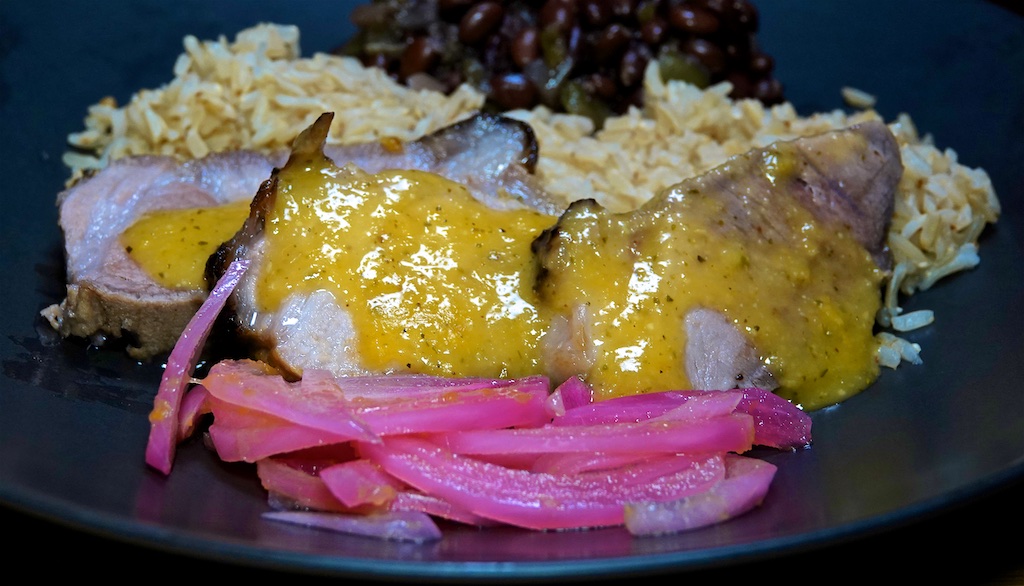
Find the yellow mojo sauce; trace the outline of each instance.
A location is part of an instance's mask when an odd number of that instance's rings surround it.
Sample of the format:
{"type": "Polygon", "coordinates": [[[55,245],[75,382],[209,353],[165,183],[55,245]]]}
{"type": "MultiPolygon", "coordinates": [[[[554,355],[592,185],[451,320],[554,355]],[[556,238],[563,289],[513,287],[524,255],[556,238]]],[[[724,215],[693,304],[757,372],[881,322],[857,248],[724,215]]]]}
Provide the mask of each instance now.
{"type": "MultiPolygon", "coordinates": [[[[572,305],[583,300],[588,305],[597,362],[588,374],[599,398],[690,387],[682,360],[686,341],[683,318],[691,308],[702,306],[720,311],[751,338],[780,385],[779,394],[811,410],[837,402],[869,385],[878,374],[873,327],[882,275],[863,248],[846,231],[823,228],[797,201],[768,201],[768,194],[747,193],[748,204],[778,207],[785,225],[772,237],[723,225],[721,200],[675,189],[633,213],[615,214],[594,206],[573,206],[560,222],[558,251],[547,259],[548,275],[539,294],[534,289],[539,267],[530,243],[556,219],[530,210],[496,211],[476,201],[462,185],[423,171],[387,171],[373,175],[338,167],[320,154],[286,166],[280,171],[276,207],[264,226],[267,245],[257,288],[258,311],[275,311],[289,294],[328,289],[351,316],[358,333],[358,353],[366,369],[462,376],[523,376],[546,371],[540,342],[554,313],[569,313],[572,305]]],[[[142,219],[122,237],[132,256],[161,283],[173,287],[201,287],[206,257],[240,226],[248,210],[247,202],[222,207],[158,212],[142,219]]],[[[792,173],[791,159],[771,155],[764,158],[761,171],[773,183],[792,173]]]]}
{"type": "Polygon", "coordinates": [[[401,370],[455,376],[524,376],[542,372],[538,343],[546,329],[533,295],[537,266],[530,249],[532,240],[555,219],[531,210],[497,211],[478,202],[463,186],[435,174],[419,171],[385,171],[373,175],[339,167],[320,155],[301,161],[292,161],[280,171],[275,211],[265,224],[266,247],[256,292],[260,310],[274,310],[289,295],[327,288],[352,317],[358,336],[358,353],[364,367],[375,370],[401,370]]]}
{"type": "MultiPolygon", "coordinates": [[[[781,386],[778,393],[809,410],[832,404],[867,387],[878,374],[873,326],[880,303],[879,287],[882,274],[863,247],[846,231],[822,227],[803,206],[789,198],[774,198],[766,190],[744,194],[744,205],[775,207],[784,219],[782,230],[735,229],[721,221],[728,213],[719,197],[703,197],[699,191],[686,192],[677,188],[634,213],[616,214],[586,206],[575,207],[560,221],[560,250],[546,265],[555,277],[544,283],[543,298],[554,308],[567,313],[572,303],[587,301],[598,356],[588,378],[600,398],[649,391],[690,388],[682,360],[687,336],[682,322],[689,309],[701,306],[720,311],[751,339],[781,386]]],[[[774,184],[776,174],[790,174],[789,159],[766,156],[761,171],[774,184]]]]}
{"type": "Polygon", "coordinates": [[[162,286],[174,289],[206,289],[204,274],[207,259],[225,241],[231,238],[242,225],[249,212],[249,201],[240,201],[220,206],[161,210],[148,213],[141,217],[121,235],[121,243],[131,258],[162,286]]]}

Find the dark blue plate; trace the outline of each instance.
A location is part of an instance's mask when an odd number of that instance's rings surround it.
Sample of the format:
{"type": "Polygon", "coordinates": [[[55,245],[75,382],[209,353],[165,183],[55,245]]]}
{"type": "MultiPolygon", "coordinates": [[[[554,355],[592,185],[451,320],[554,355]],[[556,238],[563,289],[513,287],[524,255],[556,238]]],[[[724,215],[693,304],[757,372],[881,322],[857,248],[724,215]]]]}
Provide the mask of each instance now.
{"type": "Polygon", "coordinates": [[[981,265],[912,298],[906,307],[934,309],[938,321],[909,337],[922,345],[925,364],[885,371],[875,385],[842,404],[813,414],[815,446],[796,453],[764,453],[780,470],[761,509],[719,526],[674,536],[638,539],[619,529],[560,533],[450,528],[441,542],[419,546],[352,537],[262,521],[267,501],[251,466],[223,464],[196,439],[182,446],[172,476],[165,478],[143,465],[149,411],[159,378],[159,365],[138,365],[115,352],[91,350],[78,341],[57,341],[37,312],[62,298],[62,247],[53,200],[68,174],[60,159],[68,132],[80,130],[87,106],[110,94],[123,103],[135,91],[167,82],[185,34],[207,39],[267,20],[301,26],[303,54],[330,49],[350,34],[349,3],[228,1],[0,2],[1,264],[5,282],[0,292],[0,501],[6,535],[36,536],[33,547],[89,547],[100,556],[90,568],[125,567],[125,556],[159,560],[138,577],[171,576],[176,563],[191,571],[214,568],[409,580],[550,579],[679,573],[795,556],[895,530],[940,516],[1011,485],[1017,492],[1024,472],[1024,394],[1015,374],[1024,361],[1024,254],[1021,247],[1024,218],[1024,19],[1011,9],[980,1],[828,3],[774,0],[761,2],[761,45],[776,58],[778,77],[801,114],[843,107],[839,89],[847,84],[878,95],[878,109],[888,120],[905,111],[940,147],[956,149],[963,164],[988,170],[1003,204],[1003,218],[982,237],[981,265]]]}

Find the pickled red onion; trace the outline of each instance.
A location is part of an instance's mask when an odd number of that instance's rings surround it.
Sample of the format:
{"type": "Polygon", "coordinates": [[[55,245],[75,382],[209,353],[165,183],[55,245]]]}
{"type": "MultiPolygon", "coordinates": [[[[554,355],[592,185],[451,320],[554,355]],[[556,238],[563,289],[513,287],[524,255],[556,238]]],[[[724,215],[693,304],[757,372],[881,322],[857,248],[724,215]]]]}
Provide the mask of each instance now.
{"type": "Polygon", "coordinates": [[[755,421],[755,444],[776,448],[796,448],[808,445],[811,441],[811,419],[807,414],[785,399],[767,390],[758,387],[719,391],[667,391],[617,397],[568,410],[561,416],[553,419],[552,424],[561,426],[578,425],[588,425],[625,422],[636,422],[663,417],[677,409],[683,408],[689,399],[696,397],[717,396],[721,393],[741,395],[735,411],[751,415],[755,421]]]}
{"type": "Polygon", "coordinates": [[[249,265],[247,260],[236,260],[230,264],[199,309],[189,322],[177,341],[168,358],[149,418],[151,426],[145,457],[146,463],[165,474],[170,473],[179,436],[179,409],[185,392],[198,358],[218,316],[249,265]]]}
{"type": "MultiPolygon", "coordinates": [[[[246,442],[273,503],[339,512],[415,511],[474,525],[505,524],[534,529],[572,529],[626,524],[627,510],[638,535],[701,526],[719,515],[723,519],[745,511],[759,503],[771,481],[770,464],[739,475],[745,465],[731,458],[767,438],[780,445],[795,446],[809,441],[809,419],[792,404],[775,402],[757,389],[662,392],[573,406],[554,414],[543,380],[495,381],[412,378],[408,396],[396,391],[407,383],[378,377],[331,378],[321,372],[305,383],[322,402],[311,410],[303,406],[301,383],[291,383],[256,363],[225,362],[213,368],[203,384],[214,390],[206,401],[215,418],[210,433],[222,458],[229,455],[219,437],[227,434],[236,445],[246,442]],[[288,467],[289,446],[297,451],[313,445],[355,448],[315,473],[288,467]],[[369,442],[340,435],[328,420],[334,408],[341,419],[362,424],[373,433],[369,442]],[[423,418],[421,427],[411,427],[407,416],[424,406],[435,413],[478,413],[476,420],[457,415],[455,424],[423,418]],[[510,388],[520,404],[519,423],[507,424],[510,388]],[[651,529],[648,516],[668,517],[659,529],[651,529]],[[734,472],[727,479],[725,461],[733,462],[734,472]],[[260,458],[274,446],[280,455],[260,458]],[[394,416],[406,421],[398,426],[391,421],[394,416]],[[273,400],[255,395],[274,394],[273,400]]],[[[343,532],[351,519],[333,526],[343,532]]]]}
{"type": "Polygon", "coordinates": [[[176,443],[191,434],[201,414],[213,414],[209,435],[221,460],[254,462],[271,505],[279,509],[265,518],[349,533],[421,542],[441,537],[432,517],[481,526],[503,524],[536,529],[574,529],[619,525],[640,536],[689,530],[741,514],[762,503],[774,475],[774,465],[741,455],[756,445],[790,449],[810,444],[810,417],[787,401],[763,389],[658,392],[593,402],[591,389],[581,378],[571,377],[549,393],[549,380],[541,375],[519,379],[453,379],[421,375],[342,377],[311,369],[296,383],[254,360],[222,360],[185,395],[196,360],[216,316],[246,268],[244,263],[233,264],[192,320],[173,351],[154,403],[146,463],[169,474],[176,443]]]}
{"type": "Polygon", "coordinates": [[[419,543],[441,539],[441,532],[430,516],[424,513],[415,511],[388,511],[363,515],[355,514],[327,513],[308,511],[275,511],[264,513],[263,517],[271,520],[348,533],[393,540],[408,541],[419,543]]]}
{"type": "Polygon", "coordinates": [[[640,536],[658,535],[682,532],[722,522],[740,515],[761,504],[775,475],[776,467],[772,464],[758,459],[731,454],[726,456],[726,473],[724,478],[706,491],[669,502],[638,502],[625,505],[624,522],[630,533],[640,536]]]}
{"type": "Polygon", "coordinates": [[[432,436],[455,453],[467,454],[556,453],[676,453],[680,452],[701,453],[733,451],[744,452],[752,448],[755,432],[753,418],[745,414],[736,413],[695,421],[673,420],[610,424],[504,429],[455,431],[432,436]]]}
{"type": "Polygon", "coordinates": [[[475,514],[511,525],[534,529],[584,528],[623,525],[624,504],[631,502],[676,499],[705,490],[721,478],[720,455],[709,455],[700,460],[687,460],[684,467],[653,482],[647,483],[622,482],[623,475],[614,473],[586,475],[557,475],[506,468],[471,458],[461,457],[427,440],[411,436],[395,436],[380,444],[360,445],[360,452],[392,475],[425,493],[435,495],[475,514]]]}

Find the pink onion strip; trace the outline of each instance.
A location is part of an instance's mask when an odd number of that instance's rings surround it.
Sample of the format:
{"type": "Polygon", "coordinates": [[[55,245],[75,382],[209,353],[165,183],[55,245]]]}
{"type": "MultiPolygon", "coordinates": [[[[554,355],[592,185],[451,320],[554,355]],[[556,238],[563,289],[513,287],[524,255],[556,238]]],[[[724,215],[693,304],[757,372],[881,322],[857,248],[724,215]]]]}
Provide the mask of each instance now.
{"type": "Polygon", "coordinates": [[[290,507],[315,509],[323,511],[342,512],[349,512],[349,508],[339,501],[320,478],[313,473],[291,466],[288,462],[269,458],[257,462],[257,475],[264,489],[279,501],[286,502],[290,507]]]}
{"type": "Polygon", "coordinates": [[[287,382],[278,374],[267,370],[266,365],[252,359],[221,361],[212,367],[202,383],[211,396],[221,401],[274,416],[302,426],[319,430],[342,437],[364,441],[380,441],[375,433],[356,417],[338,386],[327,379],[320,379],[315,383],[287,382]]]}
{"type": "Polygon", "coordinates": [[[732,452],[743,453],[752,447],[755,433],[753,418],[745,414],[730,414],[697,421],[667,419],[660,421],[565,427],[549,425],[537,428],[527,428],[460,431],[427,435],[430,439],[456,453],[466,454],[561,453],[619,453],[732,452]]]}
{"type": "Polygon", "coordinates": [[[502,379],[475,377],[457,378],[418,374],[363,375],[337,377],[328,371],[317,369],[308,369],[303,372],[302,379],[307,383],[318,384],[326,379],[339,386],[346,397],[357,403],[363,399],[375,404],[385,403],[391,400],[402,402],[414,397],[438,397],[450,392],[460,392],[513,385],[549,384],[545,376],[534,376],[517,379],[502,379]]]}
{"type": "Polygon", "coordinates": [[[218,362],[202,382],[212,396],[224,402],[271,415],[303,426],[360,441],[378,441],[378,436],[394,434],[521,425],[539,425],[551,419],[545,408],[549,385],[546,377],[529,377],[521,379],[470,379],[466,384],[455,385],[440,377],[416,379],[418,391],[406,397],[396,394],[381,377],[371,377],[372,384],[383,385],[381,394],[373,394],[371,383],[356,377],[327,378],[321,375],[291,383],[275,373],[269,373],[261,364],[251,360],[218,362]],[[349,389],[361,389],[362,395],[349,397],[349,389]]]}
{"type": "Polygon", "coordinates": [[[240,260],[231,263],[185,328],[169,355],[149,418],[151,426],[145,456],[146,463],[165,474],[170,473],[178,440],[179,410],[182,398],[198,359],[217,317],[248,267],[248,261],[240,260]]]}
{"type": "Polygon", "coordinates": [[[214,420],[208,431],[213,446],[221,460],[229,462],[255,462],[261,459],[304,449],[346,443],[352,438],[299,425],[272,415],[244,408],[210,397],[208,401],[214,420]]]}
{"type": "Polygon", "coordinates": [[[765,497],[776,472],[775,465],[758,459],[730,454],[726,456],[726,477],[708,490],[671,502],[640,502],[630,503],[625,506],[624,522],[628,531],[637,536],[662,535],[686,531],[723,522],[742,514],[760,505],[765,497]]]}
{"type": "Polygon", "coordinates": [[[557,475],[506,468],[475,459],[454,454],[428,441],[410,436],[386,437],[383,444],[361,444],[358,449],[363,456],[379,464],[385,471],[422,492],[438,497],[474,514],[511,525],[535,529],[564,529],[623,525],[624,503],[673,500],[705,490],[721,478],[721,454],[716,454],[694,459],[677,472],[663,476],[652,482],[631,482],[627,472],[611,471],[599,474],[557,475]]]}
{"type": "Polygon", "coordinates": [[[255,462],[265,458],[284,454],[308,448],[345,443],[348,439],[317,430],[309,429],[284,421],[279,425],[270,425],[262,427],[231,427],[218,423],[216,419],[209,429],[209,436],[213,446],[220,459],[226,462],[255,462]]]}
{"type": "Polygon", "coordinates": [[[395,499],[389,506],[390,510],[399,511],[403,510],[410,511],[417,511],[456,522],[480,527],[500,525],[496,521],[479,516],[436,496],[407,490],[398,493],[395,499]]]}
{"type": "Polygon", "coordinates": [[[617,453],[613,454],[597,453],[552,453],[535,456],[530,469],[534,472],[545,472],[555,474],[574,474],[613,469],[645,461],[653,457],[650,453],[617,453]]]}
{"type": "Polygon", "coordinates": [[[559,417],[564,415],[566,411],[591,403],[593,399],[592,388],[579,376],[571,376],[556,387],[549,396],[548,403],[549,411],[553,417],[559,417]]]}
{"type": "Polygon", "coordinates": [[[405,490],[405,485],[384,472],[379,466],[367,460],[359,459],[333,465],[320,470],[319,477],[335,497],[345,505],[351,507],[370,505],[378,507],[385,506],[396,498],[399,490],[405,490]]]}
{"type": "Polygon", "coordinates": [[[593,389],[579,376],[571,376],[555,388],[555,393],[560,395],[562,404],[566,410],[570,410],[587,405],[593,402],[593,389]]]}
{"type": "Polygon", "coordinates": [[[561,426],[588,425],[644,421],[661,417],[684,406],[691,398],[712,396],[722,393],[741,395],[735,411],[754,416],[756,432],[755,444],[781,449],[802,447],[811,443],[811,420],[809,415],[785,399],[768,390],[757,388],[746,388],[721,391],[668,391],[618,397],[566,410],[564,415],[554,418],[551,424],[561,426]]]}
{"type": "Polygon", "coordinates": [[[179,408],[178,427],[178,435],[179,441],[186,439],[192,435],[200,418],[204,415],[211,412],[208,401],[209,396],[205,389],[200,385],[195,385],[185,393],[181,404],[179,408]]]}
{"type": "Polygon", "coordinates": [[[389,511],[364,515],[359,515],[305,511],[275,511],[262,514],[266,519],[344,533],[373,537],[383,539],[423,543],[440,539],[442,533],[428,514],[415,511],[389,511]]]}
{"type": "Polygon", "coordinates": [[[770,391],[758,388],[743,389],[744,398],[737,407],[738,410],[752,415],[757,423],[756,443],[763,446],[781,449],[794,449],[808,446],[812,442],[811,419],[809,415],[789,401],[770,391]]]}

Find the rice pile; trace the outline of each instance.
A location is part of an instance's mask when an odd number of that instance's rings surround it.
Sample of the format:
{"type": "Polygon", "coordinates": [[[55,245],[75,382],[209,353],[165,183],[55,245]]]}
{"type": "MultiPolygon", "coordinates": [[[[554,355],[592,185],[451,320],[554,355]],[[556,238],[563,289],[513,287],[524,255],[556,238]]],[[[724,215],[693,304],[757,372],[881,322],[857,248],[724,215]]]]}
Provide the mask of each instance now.
{"type": "MultiPolygon", "coordinates": [[[[336,113],[329,141],[337,143],[365,142],[387,137],[412,140],[473,114],[484,104],[484,96],[465,85],[451,95],[400,86],[378,69],[366,68],[353,59],[322,54],[301,58],[297,27],[265,24],[241,31],[231,43],[224,36],[212,42],[186,36],[170,82],[159,88],[140,91],[123,107],[107,97],[89,108],[84,130],[68,136],[73,150],[63,156],[73,181],[121,156],[157,153],[187,159],[222,150],[242,148],[268,150],[287,148],[296,134],[325,110],[336,113]]],[[[596,133],[588,118],[554,113],[542,107],[508,114],[532,124],[541,147],[537,172],[547,189],[567,201],[591,197],[614,211],[635,207],[663,188],[723,163],[729,157],[772,142],[843,127],[880,116],[870,108],[872,97],[857,93],[864,109],[850,114],[840,110],[802,117],[787,103],[768,108],[753,100],[730,101],[726,84],[703,90],[680,82],[663,83],[655,66],[645,72],[645,107],[611,119],[596,133]]],[[[961,165],[954,150],[937,148],[928,135],[921,136],[908,115],[902,115],[888,124],[900,144],[905,170],[899,189],[889,242],[896,262],[877,321],[885,328],[899,333],[926,325],[934,319],[930,311],[902,313],[900,298],[928,288],[941,278],[979,263],[977,240],[986,225],[997,221],[1001,207],[986,172],[961,165]]],[[[903,361],[920,362],[920,347],[888,332],[881,332],[880,363],[893,368],[903,361]]]]}
{"type": "Polygon", "coordinates": [[[298,131],[309,126],[324,110],[335,112],[329,140],[338,143],[368,142],[387,136],[410,140],[442,128],[481,108],[485,97],[467,86],[450,96],[428,91],[414,91],[392,82],[383,71],[363,67],[358,61],[321,54],[301,59],[298,27],[265,24],[241,31],[231,43],[225,38],[203,42],[192,36],[184,38],[184,50],[173,67],[174,79],[160,88],[139,91],[121,108],[109,96],[89,107],[84,131],[69,135],[69,143],[78,150],[64,155],[75,181],[85,170],[103,168],[113,159],[136,154],[157,154],[196,159],[211,152],[242,148],[270,150],[288,148],[298,131]]]}

